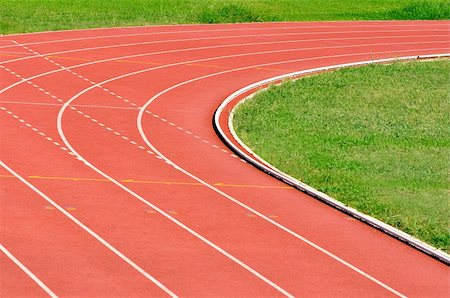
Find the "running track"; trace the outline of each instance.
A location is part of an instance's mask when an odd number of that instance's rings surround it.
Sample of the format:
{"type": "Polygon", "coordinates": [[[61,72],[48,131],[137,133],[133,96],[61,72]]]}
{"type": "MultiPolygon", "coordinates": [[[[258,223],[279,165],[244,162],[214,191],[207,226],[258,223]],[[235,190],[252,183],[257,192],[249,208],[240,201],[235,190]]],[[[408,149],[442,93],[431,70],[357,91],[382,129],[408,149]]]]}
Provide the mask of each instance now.
{"type": "Polygon", "coordinates": [[[1,185],[1,296],[147,297],[152,296],[232,297],[297,296],[387,297],[392,296],[445,297],[449,295],[449,271],[446,265],[273,179],[239,159],[222,144],[211,124],[214,111],[226,97],[234,91],[255,82],[294,71],[381,58],[449,53],[449,22],[346,22],[165,26],[86,30],[0,36],[0,53],[1,185]]]}

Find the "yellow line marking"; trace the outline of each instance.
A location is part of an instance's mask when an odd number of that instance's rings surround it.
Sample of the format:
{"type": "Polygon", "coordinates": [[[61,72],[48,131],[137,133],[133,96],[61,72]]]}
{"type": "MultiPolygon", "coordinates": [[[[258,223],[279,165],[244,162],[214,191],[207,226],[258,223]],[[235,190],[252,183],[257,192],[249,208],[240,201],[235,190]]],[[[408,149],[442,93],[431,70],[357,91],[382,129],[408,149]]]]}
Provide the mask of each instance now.
{"type": "Polygon", "coordinates": [[[156,184],[175,185],[193,185],[198,186],[202,185],[202,184],[194,182],[185,182],[167,181],[158,181],[142,180],[126,179],[124,180],[120,180],[121,182],[128,183],[133,183],[152,184],[156,184]]]}
{"type": "Polygon", "coordinates": [[[149,65],[160,66],[165,65],[161,63],[151,62],[138,61],[128,60],[123,60],[119,59],[117,60],[112,60],[115,62],[123,63],[138,64],[149,65]]]}
{"type": "MultiPolygon", "coordinates": [[[[60,180],[79,181],[89,181],[104,182],[108,182],[110,181],[106,179],[90,178],[86,178],[68,177],[59,177],[39,176],[35,175],[33,176],[27,176],[27,178],[34,179],[53,180],[60,180]]],[[[0,177],[10,178],[12,177],[5,177],[4,175],[0,175],[0,177]]]]}
{"type": "MultiPolygon", "coordinates": [[[[99,178],[70,177],[41,176],[37,175],[26,176],[30,179],[49,180],[54,180],[73,181],[80,182],[78,181],[99,182],[111,182],[110,180],[99,178]]],[[[179,185],[198,186],[202,186],[202,183],[192,182],[166,181],[139,180],[129,179],[118,180],[124,183],[148,184],[179,185]]],[[[278,189],[293,189],[292,187],[286,186],[277,186],[259,185],[237,184],[228,184],[219,182],[212,184],[217,187],[228,187],[245,188],[278,189]]],[[[4,175],[0,174],[0,178],[16,178],[12,175],[4,175]]]]}
{"type": "Polygon", "coordinates": [[[19,52],[14,53],[10,53],[0,52],[1,57],[2,56],[13,57],[33,56],[31,54],[27,53],[17,53],[19,52]]]}
{"type": "Polygon", "coordinates": [[[195,66],[209,68],[228,69],[226,70],[231,69],[233,68],[231,67],[222,66],[212,65],[205,64],[193,63],[189,63],[184,65],[191,66],[195,66]]]}
{"type": "MultiPolygon", "coordinates": [[[[54,207],[50,205],[47,205],[42,207],[45,209],[48,210],[55,210],[55,208],[54,207]]],[[[78,210],[74,207],[65,207],[64,209],[68,211],[75,211],[78,210]]]]}
{"type": "Polygon", "coordinates": [[[85,58],[73,57],[68,57],[53,55],[43,55],[43,57],[52,58],[56,58],[66,60],[85,61],[83,62],[94,62],[95,60],[85,58]]]}
{"type": "Polygon", "coordinates": [[[276,71],[291,72],[292,72],[292,70],[284,69],[280,69],[282,68],[278,69],[274,68],[262,67],[257,67],[253,69],[262,70],[276,71]]]}
{"type": "Polygon", "coordinates": [[[232,187],[251,188],[260,188],[264,189],[265,188],[269,188],[274,189],[272,188],[279,189],[290,189],[293,187],[287,186],[273,186],[255,185],[250,185],[234,184],[216,183],[215,182],[214,186],[225,187],[232,187]]]}

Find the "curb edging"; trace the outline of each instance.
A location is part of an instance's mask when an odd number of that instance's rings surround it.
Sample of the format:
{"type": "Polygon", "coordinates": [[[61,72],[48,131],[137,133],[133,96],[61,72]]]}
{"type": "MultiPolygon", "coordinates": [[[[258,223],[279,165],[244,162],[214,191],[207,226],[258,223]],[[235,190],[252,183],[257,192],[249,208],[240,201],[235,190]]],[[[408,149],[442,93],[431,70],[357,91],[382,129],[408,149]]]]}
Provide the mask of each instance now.
{"type": "Polygon", "coordinates": [[[232,121],[236,107],[250,97],[256,93],[272,84],[280,83],[286,79],[296,79],[306,75],[314,74],[327,71],[378,63],[386,63],[398,61],[418,60],[447,57],[450,57],[450,53],[444,54],[424,55],[364,61],[361,62],[342,64],[299,71],[278,76],[257,82],[240,89],[228,96],[219,106],[214,113],[213,122],[214,129],[223,142],[242,159],[269,175],[293,187],[350,216],[426,254],[447,265],[450,265],[450,255],[398,229],[348,206],[279,170],[274,167],[257,155],[247,146],[243,143],[237,135],[232,125],[232,121]],[[232,106],[232,109],[227,116],[227,128],[238,145],[245,150],[241,149],[228,138],[221,126],[220,121],[222,114],[228,105],[242,95],[250,92],[251,94],[245,96],[232,106]]]}

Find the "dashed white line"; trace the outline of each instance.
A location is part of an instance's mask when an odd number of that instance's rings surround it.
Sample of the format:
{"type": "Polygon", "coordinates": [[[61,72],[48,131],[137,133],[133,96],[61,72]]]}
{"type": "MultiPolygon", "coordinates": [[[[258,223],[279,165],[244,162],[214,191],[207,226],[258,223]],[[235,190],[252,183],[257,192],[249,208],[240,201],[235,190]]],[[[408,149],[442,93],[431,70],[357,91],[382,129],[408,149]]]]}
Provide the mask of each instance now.
{"type": "Polygon", "coordinates": [[[43,132],[38,129],[29,123],[26,122],[26,121],[4,107],[0,107],[0,109],[4,111],[15,119],[22,123],[25,123],[25,126],[29,128],[33,131],[37,133],[39,135],[43,137],[47,140],[51,142],[62,150],[66,151],[69,150],[57,142],[52,139],[52,138],[48,136],[43,132]]]}

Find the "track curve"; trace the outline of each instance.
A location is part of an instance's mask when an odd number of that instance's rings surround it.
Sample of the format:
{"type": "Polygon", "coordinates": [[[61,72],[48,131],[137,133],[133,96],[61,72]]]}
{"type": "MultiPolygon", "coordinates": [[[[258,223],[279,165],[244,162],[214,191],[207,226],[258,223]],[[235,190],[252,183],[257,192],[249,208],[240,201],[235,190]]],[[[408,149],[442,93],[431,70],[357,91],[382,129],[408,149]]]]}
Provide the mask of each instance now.
{"type": "MultiPolygon", "coordinates": [[[[0,95],[2,138],[0,175],[2,196],[2,229],[0,244],[6,249],[56,295],[83,296],[313,296],[446,296],[449,291],[447,266],[259,172],[228,150],[214,132],[211,121],[215,110],[227,95],[251,83],[299,70],[367,60],[449,52],[449,22],[346,22],[165,26],[80,30],[5,36],[0,37],[1,72],[0,95]]],[[[12,259],[2,254],[1,262],[8,275],[2,276],[2,291],[8,296],[20,295],[22,283],[33,296],[46,296],[46,291],[17,268],[12,259]]]]}

